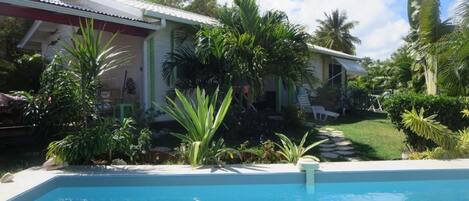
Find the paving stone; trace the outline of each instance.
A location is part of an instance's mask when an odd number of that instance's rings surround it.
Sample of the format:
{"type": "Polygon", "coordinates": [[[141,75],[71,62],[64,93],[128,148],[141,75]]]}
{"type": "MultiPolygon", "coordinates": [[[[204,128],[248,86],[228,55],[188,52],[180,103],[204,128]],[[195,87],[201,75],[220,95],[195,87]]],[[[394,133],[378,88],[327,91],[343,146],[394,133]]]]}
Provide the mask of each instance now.
{"type": "Polygon", "coordinates": [[[339,142],[334,143],[338,146],[345,146],[350,145],[353,143],[349,141],[342,141],[340,142],[339,142]]]}
{"type": "Polygon", "coordinates": [[[339,151],[347,151],[354,150],[354,148],[350,146],[337,146],[335,149],[339,151]]]}
{"type": "Polygon", "coordinates": [[[335,133],[331,133],[330,136],[335,137],[341,137],[343,138],[346,137],[342,134],[335,133]]]}
{"type": "Polygon", "coordinates": [[[331,148],[336,147],[336,144],[323,143],[318,145],[320,148],[331,148]]]}
{"type": "Polygon", "coordinates": [[[334,159],[339,157],[339,155],[331,152],[325,152],[321,153],[321,155],[322,157],[334,159]]]}
{"type": "Polygon", "coordinates": [[[324,130],[319,130],[319,133],[324,134],[330,134],[330,131],[324,130]]]}
{"type": "Polygon", "coordinates": [[[336,130],[332,130],[334,131],[330,131],[331,133],[336,134],[344,134],[344,132],[342,131],[336,130]]]}
{"type": "Polygon", "coordinates": [[[317,135],[316,138],[323,139],[329,139],[329,136],[321,135],[317,135]]]}
{"type": "Polygon", "coordinates": [[[335,148],[320,148],[320,152],[323,152],[321,153],[326,152],[331,152],[335,151],[335,148]]]}
{"type": "Polygon", "coordinates": [[[348,156],[353,155],[356,153],[352,151],[335,151],[334,153],[344,156],[348,156]]]}
{"type": "Polygon", "coordinates": [[[329,131],[335,131],[335,129],[333,128],[324,128],[324,130],[329,131]]]}
{"type": "Polygon", "coordinates": [[[331,140],[335,142],[341,142],[345,140],[345,138],[341,137],[332,137],[331,140]]]}

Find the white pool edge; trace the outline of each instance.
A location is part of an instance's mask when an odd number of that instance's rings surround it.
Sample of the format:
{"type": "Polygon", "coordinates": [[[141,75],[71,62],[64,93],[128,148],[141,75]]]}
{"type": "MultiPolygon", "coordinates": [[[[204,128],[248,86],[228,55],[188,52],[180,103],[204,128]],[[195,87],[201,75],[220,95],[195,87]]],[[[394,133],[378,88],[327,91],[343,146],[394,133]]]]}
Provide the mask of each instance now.
{"type": "MultiPolygon", "coordinates": [[[[256,174],[299,173],[298,168],[292,164],[253,164],[251,165],[228,165],[222,168],[216,167],[206,167],[195,169],[186,165],[157,165],[153,166],[149,165],[127,166],[79,166],[69,167],[74,171],[60,170],[48,171],[38,168],[31,168],[15,173],[15,178],[13,183],[0,184],[0,200],[8,200],[45,182],[59,176],[101,175],[189,175],[226,174],[244,174],[242,175],[256,174]]],[[[320,163],[319,173],[349,172],[384,171],[382,172],[395,171],[424,170],[456,170],[465,169],[469,170],[469,159],[459,159],[457,160],[433,160],[411,161],[407,160],[403,161],[378,161],[356,162],[334,162],[320,163]]]]}

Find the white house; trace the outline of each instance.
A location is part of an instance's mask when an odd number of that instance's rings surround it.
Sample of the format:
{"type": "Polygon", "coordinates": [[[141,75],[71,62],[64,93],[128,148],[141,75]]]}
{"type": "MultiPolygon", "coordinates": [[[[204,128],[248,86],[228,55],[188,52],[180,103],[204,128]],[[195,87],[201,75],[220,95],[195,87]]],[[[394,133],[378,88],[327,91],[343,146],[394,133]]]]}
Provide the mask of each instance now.
{"type": "MultiPolygon", "coordinates": [[[[162,66],[166,55],[178,46],[174,35],[196,25],[216,25],[217,21],[213,18],[206,16],[182,10],[138,0],[0,0],[0,15],[27,18],[35,20],[31,27],[18,46],[39,52],[46,57],[52,57],[57,51],[61,51],[61,45],[69,39],[70,35],[77,31],[79,22],[84,19],[94,19],[96,27],[106,31],[106,37],[115,32],[119,32],[118,36],[114,41],[116,46],[125,47],[132,56],[132,62],[125,66],[108,72],[102,76],[103,89],[108,90],[112,93],[119,93],[124,83],[125,78],[132,78],[135,84],[136,95],[132,96],[133,100],[141,108],[149,108],[153,102],[164,104],[164,98],[168,90],[172,88],[162,79],[162,66]]],[[[331,82],[344,84],[347,74],[363,74],[364,70],[357,62],[357,57],[317,46],[311,46],[311,50],[316,54],[311,62],[311,67],[315,69],[318,79],[324,83],[331,82]]]]}

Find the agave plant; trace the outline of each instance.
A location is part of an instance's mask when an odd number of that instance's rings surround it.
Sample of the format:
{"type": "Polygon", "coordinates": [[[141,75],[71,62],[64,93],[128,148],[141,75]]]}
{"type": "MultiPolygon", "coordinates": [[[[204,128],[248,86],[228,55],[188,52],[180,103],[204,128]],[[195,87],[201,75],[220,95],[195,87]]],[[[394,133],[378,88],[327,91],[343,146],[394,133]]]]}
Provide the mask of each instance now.
{"type": "Polygon", "coordinates": [[[276,143],[276,146],[280,149],[279,154],[283,156],[285,160],[291,163],[295,163],[296,164],[300,158],[304,158],[311,159],[318,161],[320,160],[316,157],[311,155],[305,155],[308,151],[322,143],[326,141],[327,141],[327,139],[316,142],[304,148],[306,140],[310,132],[306,132],[301,141],[298,145],[291,141],[288,137],[283,134],[279,133],[274,133],[280,138],[281,144],[276,143]]]}
{"type": "Polygon", "coordinates": [[[183,134],[179,133],[173,133],[173,135],[181,139],[183,143],[187,145],[187,157],[191,166],[198,166],[210,160],[211,154],[216,147],[222,147],[213,145],[213,139],[216,132],[222,123],[225,116],[230,106],[232,99],[232,89],[230,88],[226,94],[217,111],[216,110],[216,106],[218,102],[218,96],[219,90],[217,89],[212,96],[206,95],[205,91],[197,87],[194,100],[192,101],[183,94],[177,89],[175,89],[176,99],[173,100],[167,96],[168,105],[165,107],[161,107],[161,109],[175,119],[187,132],[183,134]]]}

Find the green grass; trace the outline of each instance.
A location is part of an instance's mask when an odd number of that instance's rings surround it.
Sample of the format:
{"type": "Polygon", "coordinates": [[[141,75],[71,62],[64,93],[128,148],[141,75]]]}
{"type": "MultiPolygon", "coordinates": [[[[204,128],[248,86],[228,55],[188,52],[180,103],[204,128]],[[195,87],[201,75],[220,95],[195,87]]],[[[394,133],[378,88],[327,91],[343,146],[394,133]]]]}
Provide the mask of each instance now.
{"type": "Polygon", "coordinates": [[[393,126],[389,119],[387,119],[386,114],[381,114],[366,112],[359,112],[361,113],[347,115],[339,118],[338,120],[326,123],[325,126],[337,129],[344,132],[344,134],[354,145],[358,158],[365,160],[384,160],[401,159],[401,153],[404,147],[404,135],[396,129],[393,126]]]}

